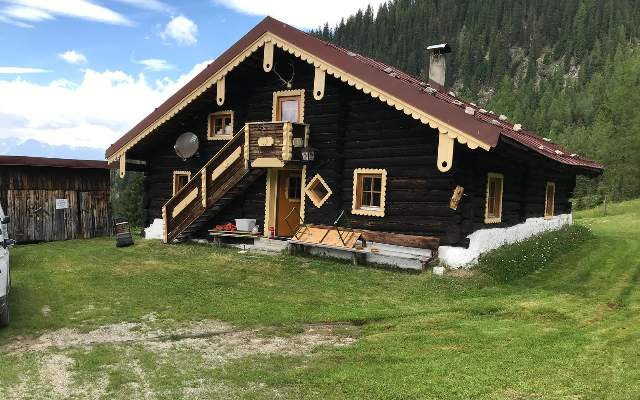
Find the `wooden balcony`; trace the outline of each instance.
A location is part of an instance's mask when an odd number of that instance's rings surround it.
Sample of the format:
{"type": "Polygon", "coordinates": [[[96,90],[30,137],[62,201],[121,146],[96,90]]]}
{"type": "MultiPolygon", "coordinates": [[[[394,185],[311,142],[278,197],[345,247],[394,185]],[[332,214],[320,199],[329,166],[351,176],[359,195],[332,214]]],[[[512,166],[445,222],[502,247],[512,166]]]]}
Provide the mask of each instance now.
{"type": "Polygon", "coordinates": [[[301,150],[308,136],[308,125],[281,121],[248,123],[230,139],[228,143],[203,166],[163,207],[163,217],[165,229],[164,240],[167,243],[186,240],[192,235],[205,228],[207,221],[240,193],[244,192],[246,188],[270,167],[284,167],[287,163],[301,161],[301,150]]]}
{"type": "Polygon", "coordinates": [[[283,167],[290,162],[301,161],[301,150],[307,143],[309,126],[305,124],[282,121],[276,122],[257,122],[247,123],[245,127],[245,157],[248,157],[248,163],[251,167],[258,168],[274,168],[283,167]]]}

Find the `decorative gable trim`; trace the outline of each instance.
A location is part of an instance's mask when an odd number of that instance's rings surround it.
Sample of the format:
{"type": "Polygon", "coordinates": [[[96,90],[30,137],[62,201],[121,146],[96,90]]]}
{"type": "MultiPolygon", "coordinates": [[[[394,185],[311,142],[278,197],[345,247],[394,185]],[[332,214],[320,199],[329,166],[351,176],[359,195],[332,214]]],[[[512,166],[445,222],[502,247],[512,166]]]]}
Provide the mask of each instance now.
{"type": "Polygon", "coordinates": [[[117,160],[128,150],[149,134],[174,116],[213,85],[223,80],[226,75],[252,54],[267,43],[272,44],[309,63],[353,87],[397,109],[448,136],[467,146],[471,149],[481,148],[488,151],[492,146],[411,105],[404,101],[382,90],[371,85],[352,74],[348,73],[324,60],[270,32],[266,32],[233,58],[221,68],[210,76],[201,84],[174,105],[165,113],[123,145],[108,156],[107,161],[111,163],[117,160]]]}

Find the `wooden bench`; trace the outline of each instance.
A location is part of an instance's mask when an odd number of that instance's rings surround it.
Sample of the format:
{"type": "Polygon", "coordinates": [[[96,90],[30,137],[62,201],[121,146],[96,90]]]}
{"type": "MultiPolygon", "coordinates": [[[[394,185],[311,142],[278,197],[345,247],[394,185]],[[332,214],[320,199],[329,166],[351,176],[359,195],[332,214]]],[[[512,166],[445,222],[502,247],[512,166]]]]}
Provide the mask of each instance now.
{"type": "Polygon", "coordinates": [[[431,260],[437,256],[440,238],[364,230],[358,229],[342,228],[334,226],[308,224],[298,229],[293,238],[289,240],[291,254],[304,253],[306,247],[312,247],[349,252],[354,265],[366,265],[366,254],[376,254],[376,252],[366,248],[366,244],[370,242],[414,248],[427,249],[431,251],[431,260]],[[355,245],[359,239],[363,244],[363,248],[359,248],[355,245]],[[340,229],[344,229],[339,236],[337,232],[340,229]],[[304,230],[304,234],[299,233],[304,230]]]}
{"type": "Polygon", "coordinates": [[[250,239],[254,239],[262,237],[262,233],[243,232],[233,231],[229,231],[209,230],[209,236],[215,244],[222,244],[222,238],[250,239]]]}

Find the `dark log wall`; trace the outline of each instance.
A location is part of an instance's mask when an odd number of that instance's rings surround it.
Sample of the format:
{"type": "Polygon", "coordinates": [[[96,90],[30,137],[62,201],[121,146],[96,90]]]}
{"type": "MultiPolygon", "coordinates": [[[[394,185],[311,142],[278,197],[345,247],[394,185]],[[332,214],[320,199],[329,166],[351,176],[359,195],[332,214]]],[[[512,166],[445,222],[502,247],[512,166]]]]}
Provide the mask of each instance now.
{"type": "Polygon", "coordinates": [[[528,218],[544,216],[546,188],[547,181],[556,183],[555,206],[555,215],[571,213],[570,199],[573,194],[576,172],[523,148],[518,149],[512,144],[501,142],[498,146],[488,152],[469,149],[457,143],[455,149],[453,174],[457,183],[465,188],[465,194],[457,212],[461,219],[460,232],[462,239],[477,229],[505,227],[524,222],[528,218]],[[484,224],[487,183],[487,177],[490,172],[500,173],[504,175],[502,218],[501,223],[491,224],[484,224]]]}
{"type": "MultiPolygon", "coordinates": [[[[437,132],[429,127],[332,77],[327,74],[324,99],[317,101],[312,96],[314,70],[312,66],[276,49],[276,70],[286,79],[291,78],[292,64],[295,74],[290,89],[305,89],[305,123],[310,124],[310,145],[318,150],[318,160],[308,167],[307,182],[318,172],[331,187],[333,194],[321,208],[316,208],[307,198],[305,213],[307,223],[332,224],[341,210],[345,210],[345,223],[357,228],[440,237],[443,245],[464,245],[466,236],[477,229],[509,226],[543,215],[546,184],[548,180],[556,182],[556,214],[571,212],[569,200],[575,183],[575,172],[504,142],[490,151],[472,150],[456,142],[453,169],[443,174],[436,168],[437,132]],[[388,173],[385,217],[369,217],[350,215],[354,168],[385,168],[388,173]],[[499,172],[505,175],[502,224],[484,224],[487,172],[499,172]],[[456,185],[464,186],[465,194],[457,211],[449,209],[449,200],[456,185]]],[[[215,102],[215,86],[206,92],[133,149],[128,157],[147,161],[146,180],[146,195],[147,225],[155,218],[161,218],[161,207],[171,196],[173,170],[198,171],[226,142],[206,140],[208,113],[230,109],[235,112],[234,131],[241,129],[245,122],[271,121],[273,92],[287,89],[274,73],[265,73],[262,68],[262,52],[258,51],[227,76],[225,105],[219,107],[215,102]],[[198,156],[183,162],[174,154],[173,145],[179,134],[190,130],[200,136],[201,146],[198,156]]],[[[265,179],[261,177],[246,193],[224,209],[211,221],[211,225],[230,221],[239,217],[256,218],[262,227],[264,220],[265,179]]]]}
{"type": "Polygon", "coordinates": [[[0,171],[0,202],[6,214],[10,216],[11,222],[8,226],[10,236],[20,242],[46,241],[85,238],[108,235],[111,229],[110,186],[109,169],[91,169],[19,166],[1,166],[0,171]],[[67,199],[69,204],[68,209],[56,209],[56,199],[67,199]]]}

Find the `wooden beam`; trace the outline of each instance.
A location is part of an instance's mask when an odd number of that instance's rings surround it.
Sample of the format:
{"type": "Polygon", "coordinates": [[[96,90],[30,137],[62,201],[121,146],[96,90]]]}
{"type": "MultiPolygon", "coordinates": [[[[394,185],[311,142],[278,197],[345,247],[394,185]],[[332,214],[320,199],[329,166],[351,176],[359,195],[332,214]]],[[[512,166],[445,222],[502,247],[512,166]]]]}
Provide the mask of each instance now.
{"type": "Polygon", "coordinates": [[[224,76],[217,81],[217,93],[216,100],[218,105],[221,106],[224,104],[225,98],[225,78],[224,76]]]}
{"type": "Polygon", "coordinates": [[[120,178],[124,178],[126,173],[126,152],[121,154],[119,161],[119,174],[120,178]]]}
{"type": "Polygon", "coordinates": [[[437,164],[438,169],[442,172],[446,172],[450,170],[452,166],[453,161],[454,139],[447,135],[448,134],[439,133],[438,155],[437,164]]]}
{"type": "Polygon", "coordinates": [[[315,70],[313,95],[315,100],[320,100],[324,97],[325,85],[325,78],[326,74],[324,70],[316,66],[315,70]]]}
{"type": "MultiPolygon", "coordinates": [[[[374,242],[400,246],[429,249],[433,251],[437,251],[440,239],[436,237],[420,236],[414,235],[400,234],[387,232],[358,229],[353,229],[353,231],[361,233],[361,237],[368,242],[374,242]]],[[[317,227],[327,229],[335,229],[334,227],[325,225],[311,225],[310,223],[309,227],[317,227]]]]}
{"type": "Polygon", "coordinates": [[[242,151],[242,147],[239,147],[234,151],[219,165],[214,169],[212,173],[211,180],[214,181],[237,160],[240,159],[242,151]]]}
{"type": "Polygon", "coordinates": [[[201,189],[201,197],[203,209],[207,207],[207,181],[206,170],[205,173],[200,172],[201,176],[201,184],[202,188],[201,189]]]}
{"type": "Polygon", "coordinates": [[[172,218],[174,218],[179,214],[191,203],[198,197],[198,188],[196,187],[178,203],[172,211],[172,215],[171,213],[172,218]]]}
{"type": "Polygon", "coordinates": [[[273,42],[266,42],[264,46],[263,68],[265,72],[269,72],[271,71],[273,66],[274,44],[273,42]]]}
{"type": "Polygon", "coordinates": [[[255,160],[251,162],[251,166],[253,167],[260,168],[280,168],[284,167],[284,162],[276,158],[256,158],[255,160]]]}

